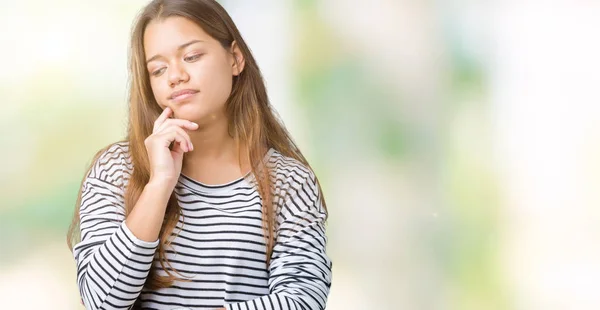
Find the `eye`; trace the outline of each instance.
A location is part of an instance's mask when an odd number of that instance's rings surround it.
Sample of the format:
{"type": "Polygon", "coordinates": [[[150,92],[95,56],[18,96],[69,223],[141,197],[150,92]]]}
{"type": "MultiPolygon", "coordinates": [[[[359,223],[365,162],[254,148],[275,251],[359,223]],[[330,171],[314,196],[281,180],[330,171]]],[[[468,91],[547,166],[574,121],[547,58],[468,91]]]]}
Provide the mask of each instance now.
{"type": "Polygon", "coordinates": [[[184,60],[187,62],[192,62],[198,59],[203,55],[201,54],[196,54],[186,57],[184,57],[184,60]]]}
{"type": "Polygon", "coordinates": [[[158,76],[162,74],[166,68],[164,67],[161,68],[152,72],[151,75],[154,76],[158,76]]]}

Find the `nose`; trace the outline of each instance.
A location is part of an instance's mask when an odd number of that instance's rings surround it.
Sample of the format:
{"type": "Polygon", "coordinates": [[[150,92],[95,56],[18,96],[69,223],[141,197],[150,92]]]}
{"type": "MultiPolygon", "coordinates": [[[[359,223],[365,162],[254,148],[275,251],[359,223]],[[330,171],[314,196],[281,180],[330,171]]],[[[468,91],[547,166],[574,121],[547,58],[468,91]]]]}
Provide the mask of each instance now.
{"type": "Polygon", "coordinates": [[[168,72],[169,74],[168,81],[171,87],[177,86],[179,84],[183,82],[187,82],[189,80],[189,76],[185,70],[182,66],[178,64],[174,64],[169,68],[168,72]]]}

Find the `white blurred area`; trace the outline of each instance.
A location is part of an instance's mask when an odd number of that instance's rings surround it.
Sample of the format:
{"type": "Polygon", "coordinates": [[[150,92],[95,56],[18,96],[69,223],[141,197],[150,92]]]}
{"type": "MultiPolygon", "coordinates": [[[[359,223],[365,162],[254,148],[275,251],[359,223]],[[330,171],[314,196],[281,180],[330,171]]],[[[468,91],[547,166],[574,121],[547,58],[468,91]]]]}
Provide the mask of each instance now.
{"type": "Polygon", "coordinates": [[[515,302],[515,309],[600,309],[600,224],[600,35],[600,1],[511,1],[499,3],[494,10],[494,55],[491,62],[492,110],[496,143],[496,161],[503,190],[503,203],[502,260],[506,284],[515,302]]]}
{"type": "MultiPolygon", "coordinates": [[[[457,216],[445,201],[443,175],[444,146],[451,144],[476,164],[493,171],[499,188],[497,206],[496,256],[492,258],[494,271],[500,279],[499,295],[503,302],[492,309],[600,309],[600,172],[600,1],[583,1],[441,1],[375,0],[371,1],[317,0],[318,15],[348,54],[357,55],[374,73],[370,78],[404,99],[386,102],[400,119],[408,119],[426,132],[426,151],[397,165],[383,159],[375,152],[354,144],[351,153],[332,153],[327,168],[326,194],[331,215],[328,230],[331,236],[328,250],[334,262],[333,283],[327,309],[489,309],[477,292],[461,291],[462,280],[447,270],[446,257],[438,248],[452,247],[454,241],[440,238],[441,245],[432,241],[457,216]],[[454,100],[447,94],[450,60],[443,32],[449,19],[455,22],[460,47],[480,60],[485,70],[486,93],[481,97],[460,99],[481,102],[487,108],[447,113],[454,100]]],[[[117,111],[108,113],[120,119],[114,124],[101,127],[117,139],[124,128],[121,121],[126,115],[126,65],[129,28],[134,17],[146,0],[89,2],[70,0],[55,1],[0,1],[0,59],[5,60],[0,71],[0,90],[4,103],[0,117],[1,143],[35,151],[39,129],[27,122],[18,135],[7,134],[20,126],[20,115],[35,113],[54,115],[85,105],[117,111]],[[22,103],[35,93],[28,87],[35,79],[45,79],[58,96],[33,107],[22,103]],[[74,93],[86,93],[98,100],[87,102],[68,101],[74,93]]],[[[231,0],[223,2],[253,51],[264,75],[272,102],[309,159],[316,152],[307,131],[312,121],[297,103],[294,91],[294,57],[304,49],[296,40],[302,24],[295,16],[296,3],[290,0],[231,0]]],[[[0,309],[81,309],[75,279],[75,264],[63,240],[40,238],[24,256],[12,252],[10,264],[0,264],[0,309]]],[[[28,179],[16,179],[34,157],[30,152],[16,153],[3,150],[0,155],[1,167],[0,183],[16,192],[30,184],[28,179]]],[[[333,118],[353,113],[349,108],[333,118]]],[[[369,131],[371,124],[356,124],[369,131]]],[[[50,117],[44,124],[54,125],[50,117]]]]}

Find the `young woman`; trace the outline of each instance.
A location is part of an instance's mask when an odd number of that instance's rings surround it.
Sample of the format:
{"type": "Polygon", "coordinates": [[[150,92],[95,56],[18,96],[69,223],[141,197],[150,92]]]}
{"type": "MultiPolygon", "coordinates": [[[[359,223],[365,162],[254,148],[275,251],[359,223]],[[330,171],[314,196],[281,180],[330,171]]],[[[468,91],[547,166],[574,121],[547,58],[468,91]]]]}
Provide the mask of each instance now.
{"type": "Polygon", "coordinates": [[[82,184],[68,240],[77,263],[77,282],[83,302],[88,309],[324,309],[331,284],[331,262],[326,253],[325,223],[327,211],[318,181],[306,160],[274,113],[268,99],[261,73],[251,53],[229,15],[215,0],[164,0],[153,1],[144,8],[133,29],[130,60],[131,73],[129,124],[126,140],[108,146],[97,154],[82,184]]]}

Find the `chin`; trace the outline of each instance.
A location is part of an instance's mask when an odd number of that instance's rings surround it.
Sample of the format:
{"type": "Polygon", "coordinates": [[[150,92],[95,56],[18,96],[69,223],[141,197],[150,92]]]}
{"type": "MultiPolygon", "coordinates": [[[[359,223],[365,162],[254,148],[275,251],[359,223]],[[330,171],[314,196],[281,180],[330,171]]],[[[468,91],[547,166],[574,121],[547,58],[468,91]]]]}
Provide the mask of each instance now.
{"type": "Polygon", "coordinates": [[[203,118],[207,111],[202,111],[202,107],[199,103],[189,102],[185,102],[171,106],[174,112],[174,118],[184,119],[188,120],[193,121],[203,118]]]}

